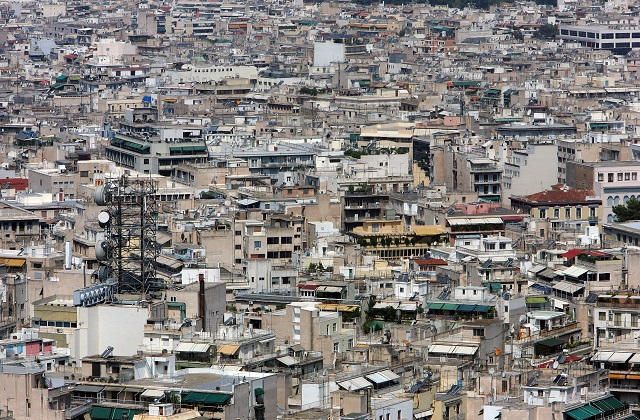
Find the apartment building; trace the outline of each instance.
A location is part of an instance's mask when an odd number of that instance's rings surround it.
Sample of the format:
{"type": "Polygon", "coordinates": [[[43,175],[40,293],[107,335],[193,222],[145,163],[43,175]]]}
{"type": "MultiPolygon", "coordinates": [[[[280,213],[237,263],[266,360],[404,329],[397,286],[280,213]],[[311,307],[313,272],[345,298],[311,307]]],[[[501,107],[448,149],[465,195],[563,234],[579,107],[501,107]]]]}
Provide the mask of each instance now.
{"type": "Polygon", "coordinates": [[[602,206],[600,223],[612,224],[615,216],[612,210],[613,206],[624,204],[632,197],[640,197],[640,184],[638,184],[638,174],[640,170],[640,164],[634,161],[603,161],[591,163],[567,162],[567,185],[573,189],[582,190],[593,190],[602,201],[602,206]]]}

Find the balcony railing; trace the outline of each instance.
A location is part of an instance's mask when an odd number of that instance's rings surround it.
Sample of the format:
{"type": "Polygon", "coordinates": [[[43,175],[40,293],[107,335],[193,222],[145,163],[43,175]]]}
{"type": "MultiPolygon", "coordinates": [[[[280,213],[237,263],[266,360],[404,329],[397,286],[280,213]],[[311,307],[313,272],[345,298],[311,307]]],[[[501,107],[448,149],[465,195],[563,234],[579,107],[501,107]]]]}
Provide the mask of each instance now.
{"type": "Polygon", "coordinates": [[[553,337],[562,334],[575,330],[582,330],[578,322],[573,322],[561,327],[555,328],[550,331],[542,331],[538,334],[521,339],[517,340],[513,339],[513,344],[524,344],[538,341],[538,340],[549,337],[553,337]]]}
{"type": "Polygon", "coordinates": [[[93,402],[89,400],[90,401],[81,402],[80,404],[70,408],[66,409],[64,412],[65,419],[71,419],[76,418],[85,413],[89,412],[92,408],[93,402]]]}

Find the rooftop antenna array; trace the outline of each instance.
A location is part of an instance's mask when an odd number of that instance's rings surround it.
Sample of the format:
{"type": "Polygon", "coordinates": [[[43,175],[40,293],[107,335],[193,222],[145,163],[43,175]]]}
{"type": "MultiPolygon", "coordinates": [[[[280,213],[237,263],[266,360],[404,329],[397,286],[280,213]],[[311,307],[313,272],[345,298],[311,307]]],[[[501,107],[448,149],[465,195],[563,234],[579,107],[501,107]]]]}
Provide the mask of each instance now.
{"type": "Polygon", "coordinates": [[[156,260],[160,254],[156,241],[158,206],[156,199],[157,182],[149,178],[131,178],[126,175],[120,177],[108,179],[96,189],[95,196],[96,205],[107,207],[98,214],[99,225],[105,229],[105,239],[96,243],[96,257],[100,263],[97,275],[100,282],[115,283],[116,293],[125,293],[146,295],[153,291],[164,289],[164,285],[156,277],[156,260]]]}

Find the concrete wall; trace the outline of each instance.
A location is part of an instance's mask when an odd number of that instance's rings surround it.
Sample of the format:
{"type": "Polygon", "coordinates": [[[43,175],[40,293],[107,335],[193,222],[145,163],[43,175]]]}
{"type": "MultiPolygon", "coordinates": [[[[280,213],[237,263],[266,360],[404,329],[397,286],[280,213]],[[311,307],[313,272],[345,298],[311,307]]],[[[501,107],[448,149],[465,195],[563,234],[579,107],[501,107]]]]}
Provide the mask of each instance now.
{"type": "Polygon", "coordinates": [[[91,307],[78,307],[78,328],[70,344],[71,356],[79,361],[83,357],[100,354],[109,346],[114,347],[114,356],[130,356],[136,354],[143,342],[143,330],[149,316],[147,308],[137,306],[113,305],[99,305],[91,307]]]}

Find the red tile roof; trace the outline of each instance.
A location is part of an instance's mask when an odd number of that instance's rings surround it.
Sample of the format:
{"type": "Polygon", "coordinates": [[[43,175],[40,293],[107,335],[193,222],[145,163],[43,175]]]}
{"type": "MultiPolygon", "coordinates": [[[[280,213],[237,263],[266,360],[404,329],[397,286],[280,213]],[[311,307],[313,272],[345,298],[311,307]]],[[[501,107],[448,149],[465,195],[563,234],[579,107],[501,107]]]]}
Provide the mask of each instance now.
{"type": "Polygon", "coordinates": [[[420,258],[414,258],[413,261],[420,266],[437,265],[448,265],[448,264],[445,260],[436,258],[426,258],[428,259],[420,258]]]}
{"type": "Polygon", "coordinates": [[[524,197],[525,201],[537,203],[573,203],[577,202],[600,201],[587,198],[592,197],[596,195],[593,190],[548,190],[541,192],[535,193],[528,196],[524,197]]]}
{"type": "Polygon", "coordinates": [[[563,254],[562,253],[562,257],[569,259],[574,258],[579,255],[584,253],[584,251],[580,249],[572,249],[567,252],[563,254]]]}
{"type": "Polygon", "coordinates": [[[0,187],[5,188],[9,183],[8,187],[16,190],[17,191],[25,191],[28,187],[28,179],[20,178],[5,178],[0,180],[0,187]]]}

